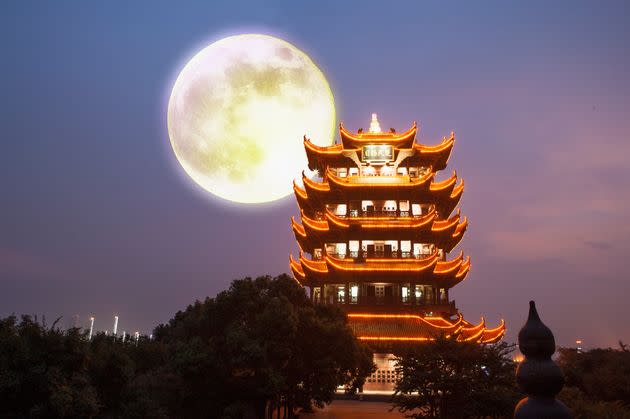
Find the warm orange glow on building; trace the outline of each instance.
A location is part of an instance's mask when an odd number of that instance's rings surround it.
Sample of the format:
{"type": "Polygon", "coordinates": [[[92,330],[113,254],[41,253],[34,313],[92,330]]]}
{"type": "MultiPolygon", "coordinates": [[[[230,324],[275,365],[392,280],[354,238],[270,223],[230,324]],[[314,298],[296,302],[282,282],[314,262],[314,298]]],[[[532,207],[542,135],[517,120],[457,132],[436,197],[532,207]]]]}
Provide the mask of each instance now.
{"type": "MultiPolygon", "coordinates": [[[[312,180],[303,174],[303,186],[293,185],[300,210],[301,224],[293,218],[291,224],[301,250],[298,260],[290,259],[290,267],[298,281],[309,288],[314,303],[339,305],[347,314],[348,323],[358,338],[378,347],[384,345],[431,341],[440,335],[466,342],[490,343],[500,340],[506,331],[503,320],[496,328],[488,328],[483,317],[477,325],[466,321],[449,298],[449,290],[465,279],[471,268],[470,258],[461,251],[454,257],[448,256],[462,239],[468,225],[468,218],[455,211],[464,190],[464,180],[459,181],[456,172],[444,180],[435,181],[437,173],[445,169],[455,141],[454,133],[433,147],[416,143],[417,126],[415,122],[410,129],[400,135],[395,132],[350,132],[340,126],[340,143],[327,147],[315,146],[305,136],[304,144],[310,168],[320,175],[312,180]]],[[[380,131],[374,115],[371,131],[380,131]]]]}

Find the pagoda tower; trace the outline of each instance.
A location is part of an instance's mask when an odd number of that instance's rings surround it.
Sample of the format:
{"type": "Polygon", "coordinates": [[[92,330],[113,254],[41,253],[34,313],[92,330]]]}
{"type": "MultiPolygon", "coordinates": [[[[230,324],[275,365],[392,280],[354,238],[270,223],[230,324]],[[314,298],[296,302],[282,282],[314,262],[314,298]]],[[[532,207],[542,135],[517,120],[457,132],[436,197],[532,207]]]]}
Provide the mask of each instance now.
{"type": "Polygon", "coordinates": [[[352,133],[340,125],[340,143],[326,147],[316,146],[305,137],[304,142],[309,168],[317,173],[314,180],[303,174],[301,186],[294,182],[294,189],[301,215],[301,224],[292,218],[292,227],[301,251],[297,261],[290,256],[290,266],[296,280],[309,288],[313,303],[338,305],[347,313],[348,323],[359,340],[368,341],[382,355],[374,355],[378,370],[365,384],[368,389],[391,390],[394,380],[392,357],[386,354],[402,343],[429,341],[441,334],[463,341],[490,343],[500,340],[505,332],[504,321],[496,328],[487,328],[483,317],[478,325],[465,320],[449,297],[449,290],[465,279],[471,268],[470,257],[464,257],[463,252],[450,256],[466,231],[468,220],[456,210],[464,189],[464,180],[458,181],[456,173],[441,181],[435,181],[436,173],[445,169],[455,141],[454,133],[434,147],[416,143],[417,126],[415,122],[409,130],[400,134],[393,129],[382,133],[376,114],[373,113],[369,131],[352,133]]]}

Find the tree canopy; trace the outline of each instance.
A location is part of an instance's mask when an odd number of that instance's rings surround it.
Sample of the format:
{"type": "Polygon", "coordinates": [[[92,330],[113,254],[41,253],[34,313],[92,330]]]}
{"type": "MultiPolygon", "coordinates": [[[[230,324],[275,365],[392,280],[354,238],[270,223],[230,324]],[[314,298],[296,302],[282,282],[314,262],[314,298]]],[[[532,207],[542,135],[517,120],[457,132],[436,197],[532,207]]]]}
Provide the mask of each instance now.
{"type": "Polygon", "coordinates": [[[519,396],[515,384],[514,376],[515,366],[509,355],[514,347],[503,342],[490,345],[456,341],[439,335],[435,340],[419,345],[410,346],[405,350],[401,351],[396,361],[396,369],[398,376],[395,388],[394,406],[411,418],[437,418],[510,417],[519,396]]]}
{"type": "Polygon", "coordinates": [[[605,349],[599,348],[586,351],[579,351],[573,348],[559,348],[557,362],[565,376],[565,387],[558,397],[574,412],[576,418],[591,419],[630,419],[630,351],[626,345],[620,342],[618,349],[609,348],[605,349]]]}
{"type": "Polygon", "coordinates": [[[154,340],[143,337],[138,342],[97,334],[91,341],[78,329],[63,331],[54,326],[48,327],[30,317],[0,319],[0,417],[17,418],[240,418],[264,418],[276,407],[283,406],[290,417],[296,409],[330,402],[338,386],[345,386],[349,392],[360,387],[373,368],[371,352],[357,341],[345,321],[345,315],[336,308],[312,305],[302,288],[289,276],[234,280],[229,289],[202,302],[197,301],[154,330],[154,340]]]}

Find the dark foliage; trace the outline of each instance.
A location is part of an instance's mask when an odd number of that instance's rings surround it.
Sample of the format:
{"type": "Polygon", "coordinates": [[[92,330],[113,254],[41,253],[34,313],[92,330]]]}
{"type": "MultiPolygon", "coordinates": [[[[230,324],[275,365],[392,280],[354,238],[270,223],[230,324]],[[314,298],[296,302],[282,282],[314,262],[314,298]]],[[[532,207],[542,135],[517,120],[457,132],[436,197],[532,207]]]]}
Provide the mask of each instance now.
{"type": "Polygon", "coordinates": [[[566,381],[565,388],[558,396],[573,412],[577,419],[604,418],[630,418],[630,352],[625,344],[621,343],[619,349],[597,349],[581,352],[571,348],[560,348],[557,362],[563,371],[566,381]]]}
{"type": "Polygon", "coordinates": [[[371,353],[354,338],[342,312],[330,308],[313,306],[302,289],[287,275],[275,278],[265,277],[233,281],[230,289],[178,312],[170,322],[155,329],[153,341],[143,337],[137,343],[99,334],[90,341],[77,329],[62,331],[53,326],[49,328],[26,315],[19,321],[15,316],[0,320],[0,418],[264,418],[275,408],[282,407],[292,416],[295,410],[330,402],[338,385],[345,385],[350,392],[361,386],[373,368],[371,353]]]}
{"type": "Polygon", "coordinates": [[[489,418],[511,417],[515,404],[519,398],[514,379],[515,366],[509,355],[514,347],[503,342],[491,345],[480,345],[475,343],[459,342],[439,336],[435,341],[411,347],[397,358],[398,378],[394,400],[394,406],[412,418],[489,418]]]}
{"type": "Polygon", "coordinates": [[[89,375],[89,367],[91,355],[90,346],[76,328],[63,333],[53,326],[49,329],[29,316],[24,316],[19,322],[15,316],[0,320],[0,417],[7,418],[66,418],[93,417],[100,409],[96,388],[92,385],[89,375]]]}

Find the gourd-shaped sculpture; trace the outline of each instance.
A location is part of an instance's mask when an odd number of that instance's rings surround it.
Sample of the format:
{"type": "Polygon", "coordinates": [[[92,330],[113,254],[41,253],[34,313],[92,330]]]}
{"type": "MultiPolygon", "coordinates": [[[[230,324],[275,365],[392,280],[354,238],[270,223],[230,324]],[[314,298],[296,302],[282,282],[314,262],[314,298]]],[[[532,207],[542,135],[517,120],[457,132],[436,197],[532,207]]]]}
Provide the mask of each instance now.
{"type": "Polygon", "coordinates": [[[530,301],[529,315],[527,321],[519,333],[518,342],[520,350],[524,356],[524,361],[519,364],[516,374],[516,379],[519,386],[528,396],[520,401],[515,408],[514,419],[571,419],[572,415],[569,409],[561,402],[554,398],[564,386],[564,378],[560,369],[551,358],[555,350],[555,340],[552,332],[541,320],[537,312],[534,301],[530,301]]]}

